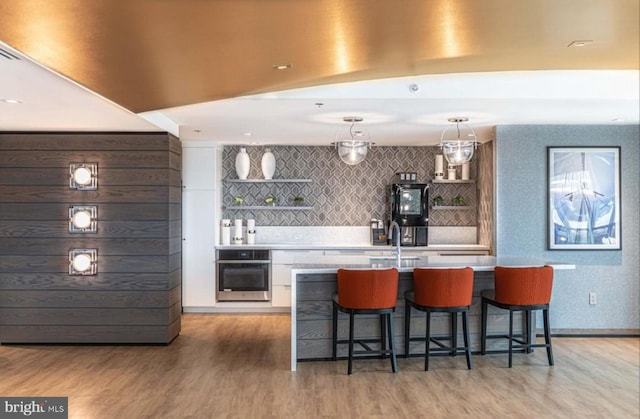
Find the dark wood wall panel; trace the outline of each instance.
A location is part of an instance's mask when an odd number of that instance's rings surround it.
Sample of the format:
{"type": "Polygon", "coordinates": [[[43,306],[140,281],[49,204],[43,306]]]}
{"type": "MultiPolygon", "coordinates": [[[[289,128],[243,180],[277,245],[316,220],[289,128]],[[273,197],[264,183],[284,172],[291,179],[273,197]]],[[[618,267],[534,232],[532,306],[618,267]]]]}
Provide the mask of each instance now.
{"type": "Polygon", "coordinates": [[[32,133],[0,132],[0,291],[0,343],[169,343],[180,332],[181,294],[181,146],[178,139],[165,133],[32,133]],[[69,233],[68,208],[74,205],[97,205],[98,232],[94,233],[69,233]],[[69,189],[69,163],[98,163],[98,188],[94,192],[69,189]],[[71,248],[94,248],[98,250],[98,273],[94,275],[69,275],[68,254],[71,248]]]}
{"type": "Polygon", "coordinates": [[[170,271],[168,282],[166,273],[107,273],[99,272],[94,276],[70,276],[65,273],[36,273],[28,272],[0,274],[0,291],[9,290],[88,290],[93,291],[108,290],[112,291],[127,290],[143,290],[147,291],[162,290],[167,291],[179,287],[181,283],[181,270],[170,271]]]}

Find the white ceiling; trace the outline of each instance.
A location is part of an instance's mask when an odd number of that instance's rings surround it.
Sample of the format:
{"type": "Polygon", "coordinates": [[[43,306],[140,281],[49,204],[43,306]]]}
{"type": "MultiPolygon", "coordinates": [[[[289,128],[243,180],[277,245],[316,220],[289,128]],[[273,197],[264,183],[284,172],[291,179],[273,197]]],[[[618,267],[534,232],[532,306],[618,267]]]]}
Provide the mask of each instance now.
{"type": "Polygon", "coordinates": [[[640,117],[640,73],[636,70],[570,70],[493,72],[418,76],[337,84],[226,99],[135,114],[109,101],[39,64],[0,41],[0,47],[18,59],[0,58],[0,100],[17,99],[21,103],[13,104],[0,101],[0,131],[153,131],[159,128],[172,132],[183,140],[206,140],[229,144],[262,144],[329,145],[338,133],[346,130],[349,125],[341,120],[346,116],[360,116],[364,118],[362,125],[376,145],[427,145],[437,143],[449,117],[466,116],[481,142],[491,140],[492,126],[510,124],[638,124],[640,117]]]}

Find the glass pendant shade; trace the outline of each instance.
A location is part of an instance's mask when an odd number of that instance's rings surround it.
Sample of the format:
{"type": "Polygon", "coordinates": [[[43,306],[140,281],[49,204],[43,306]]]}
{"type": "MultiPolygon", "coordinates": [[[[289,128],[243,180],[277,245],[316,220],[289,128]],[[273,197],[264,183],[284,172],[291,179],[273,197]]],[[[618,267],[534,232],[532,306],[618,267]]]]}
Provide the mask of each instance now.
{"type": "Polygon", "coordinates": [[[360,141],[341,141],[336,143],[336,147],[338,151],[338,155],[343,162],[349,165],[356,165],[363,161],[368,153],[369,143],[360,141]]]}
{"type": "Polygon", "coordinates": [[[368,134],[361,130],[354,129],[355,123],[364,121],[362,117],[344,117],[343,120],[351,123],[348,134],[345,139],[337,139],[333,144],[337,149],[340,159],[345,163],[349,165],[356,165],[363,161],[365,158],[369,149],[373,143],[365,140],[368,136],[368,134]]]}
{"type": "Polygon", "coordinates": [[[448,121],[456,124],[455,125],[457,135],[455,139],[445,139],[447,133],[453,126],[448,127],[442,132],[440,147],[445,158],[450,165],[461,165],[470,161],[474,155],[474,151],[477,147],[477,138],[475,132],[467,124],[463,123],[469,120],[465,117],[457,117],[455,118],[449,118],[448,121]],[[460,124],[469,132],[466,138],[461,138],[461,133],[460,124]]]}

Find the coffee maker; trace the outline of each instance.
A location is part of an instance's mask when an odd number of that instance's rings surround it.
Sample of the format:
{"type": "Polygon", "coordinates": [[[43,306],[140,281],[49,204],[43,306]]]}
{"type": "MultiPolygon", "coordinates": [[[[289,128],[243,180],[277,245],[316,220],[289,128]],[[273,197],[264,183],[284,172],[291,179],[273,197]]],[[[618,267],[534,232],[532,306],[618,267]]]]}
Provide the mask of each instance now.
{"type": "MultiPolygon", "coordinates": [[[[401,234],[401,238],[400,242],[402,246],[426,246],[428,243],[428,184],[408,183],[397,183],[391,185],[390,204],[391,220],[397,222],[400,227],[401,234]]],[[[390,243],[395,243],[395,238],[389,237],[390,243]]]]}

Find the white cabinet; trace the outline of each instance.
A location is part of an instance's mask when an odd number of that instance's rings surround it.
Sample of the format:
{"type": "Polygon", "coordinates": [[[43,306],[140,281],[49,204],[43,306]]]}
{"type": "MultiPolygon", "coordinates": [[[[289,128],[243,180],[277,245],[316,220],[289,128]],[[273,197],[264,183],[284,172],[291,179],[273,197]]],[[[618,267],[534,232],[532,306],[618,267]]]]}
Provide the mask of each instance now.
{"type": "Polygon", "coordinates": [[[216,188],[217,149],[213,147],[193,146],[193,143],[183,143],[182,156],[183,161],[182,178],[183,187],[182,193],[182,304],[184,308],[198,308],[215,306],[215,246],[217,230],[216,216],[219,210],[216,200],[217,186],[216,188]]]}
{"type": "Polygon", "coordinates": [[[295,251],[273,250],[271,252],[272,265],[271,269],[272,279],[272,307],[291,307],[291,273],[292,265],[300,263],[308,263],[324,255],[324,251],[320,250],[295,251]]]}

